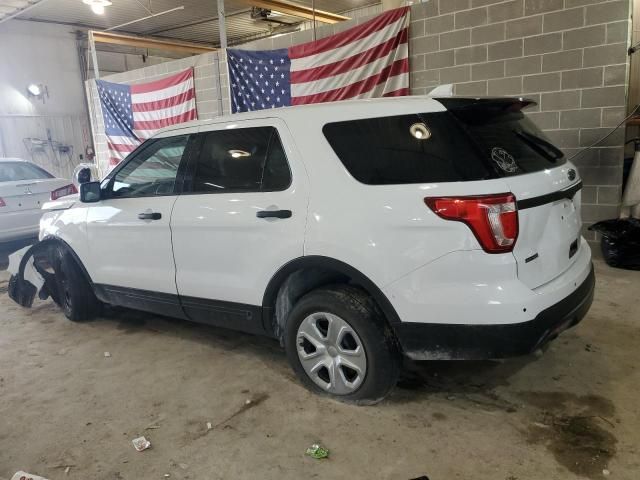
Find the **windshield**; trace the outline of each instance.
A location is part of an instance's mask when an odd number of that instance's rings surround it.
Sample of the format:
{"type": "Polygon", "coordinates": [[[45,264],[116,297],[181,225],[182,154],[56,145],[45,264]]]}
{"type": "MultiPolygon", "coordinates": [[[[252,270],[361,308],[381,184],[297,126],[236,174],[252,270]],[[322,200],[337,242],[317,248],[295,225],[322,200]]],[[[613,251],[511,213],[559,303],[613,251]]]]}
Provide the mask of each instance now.
{"type": "Polygon", "coordinates": [[[30,180],[54,178],[53,176],[41,168],[33,164],[25,162],[0,162],[0,182],[6,182],[30,180]]]}

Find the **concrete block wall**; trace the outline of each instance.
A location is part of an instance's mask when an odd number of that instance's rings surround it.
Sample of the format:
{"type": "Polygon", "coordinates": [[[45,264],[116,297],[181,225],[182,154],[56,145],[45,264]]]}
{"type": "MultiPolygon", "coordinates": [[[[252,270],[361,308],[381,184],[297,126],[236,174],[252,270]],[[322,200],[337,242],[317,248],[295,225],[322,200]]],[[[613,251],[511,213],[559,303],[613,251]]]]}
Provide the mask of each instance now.
{"type": "MultiPolygon", "coordinates": [[[[460,95],[517,95],[534,99],[539,105],[529,110],[530,116],[569,157],[602,137],[625,117],[628,80],[628,60],[627,51],[631,21],[629,0],[431,0],[413,7],[410,40],[412,94],[424,94],[440,84],[454,84],[454,93],[460,95]]],[[[617,217],[621,193],[624,132],[624,128],[617,131],[598,148],[585,152],[574,160],[583,178],[583,217],[586,239],[595,240],[595,235],[585,229],[597,220],[617,217]]]]}

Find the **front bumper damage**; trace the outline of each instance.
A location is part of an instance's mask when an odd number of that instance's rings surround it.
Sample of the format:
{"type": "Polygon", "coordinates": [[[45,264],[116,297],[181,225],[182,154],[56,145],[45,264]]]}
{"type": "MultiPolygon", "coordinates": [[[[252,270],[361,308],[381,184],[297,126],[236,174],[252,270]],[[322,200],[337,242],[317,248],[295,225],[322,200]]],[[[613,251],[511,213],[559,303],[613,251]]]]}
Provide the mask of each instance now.
{"type": "Polygon", "coordinates": [[[57,303],[57,285],[54,272],[51,266],[52,245],[48,242],[39,242],[16,251],[9,256],[9,263],[8,270],[11,275],[8,287],[8,296],[21,306],[29,308],[33,305],[36,295],[43,301],[50,297],[57,303]]]}

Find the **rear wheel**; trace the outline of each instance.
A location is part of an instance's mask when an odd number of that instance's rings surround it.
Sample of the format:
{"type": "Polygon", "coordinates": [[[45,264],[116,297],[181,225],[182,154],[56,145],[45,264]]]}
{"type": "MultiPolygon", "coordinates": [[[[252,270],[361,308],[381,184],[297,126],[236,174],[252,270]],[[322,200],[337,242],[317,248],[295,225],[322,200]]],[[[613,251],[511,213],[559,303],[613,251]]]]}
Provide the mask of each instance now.
{"type": "Polygon", "coordinates": [[[58,294],[54,297],[68,319],[79,322],[88,320],[94,317],[98,313],[100,304],[91,287],[74,258],[68,252],[61,248],[58,248],[55,253],[54,269],[55,273],[55,287],[58,294]]]}
{"type": "Polygon", "coordinates": [[[294,307],[288,319],[285,335],[285,346],[288,359],[294,370],[304,385],[314,392],[327,395],[343,401],[365,404],[373,404],[383,399],[395,385],[399,374],[400,356],[392,333],[377,310],[373,301],[365,292],[349,286],[339,285],[315,290],[304,296],[294,307]]]}

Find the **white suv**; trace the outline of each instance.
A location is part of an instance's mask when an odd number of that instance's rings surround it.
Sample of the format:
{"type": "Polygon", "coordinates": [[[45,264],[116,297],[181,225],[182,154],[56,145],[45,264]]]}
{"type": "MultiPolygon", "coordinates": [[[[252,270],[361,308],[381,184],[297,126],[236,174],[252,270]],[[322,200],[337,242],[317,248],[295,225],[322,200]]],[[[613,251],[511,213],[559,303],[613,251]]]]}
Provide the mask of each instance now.
{"type": "Polygon", "coordinates": [[[69,202],[43,215],[39,246],[47,246],[56,276],[48,278],[48,291],[71,320],[87,320],[102,302],[279,338],[294,370],[309,389],[359,403],[371,403],[384,397],[396,383],[402,354],[414,360],[495,358],[530,353],[582,319],[592,303],[594,280],[590,249],[580,233],[581,182],[575,169],[521,111],[532,102],[523,99],[405,98],[367,100],[258,111],[167,128],[143,144],[101,182],[81,185],[81,201],[69,202]]]}

